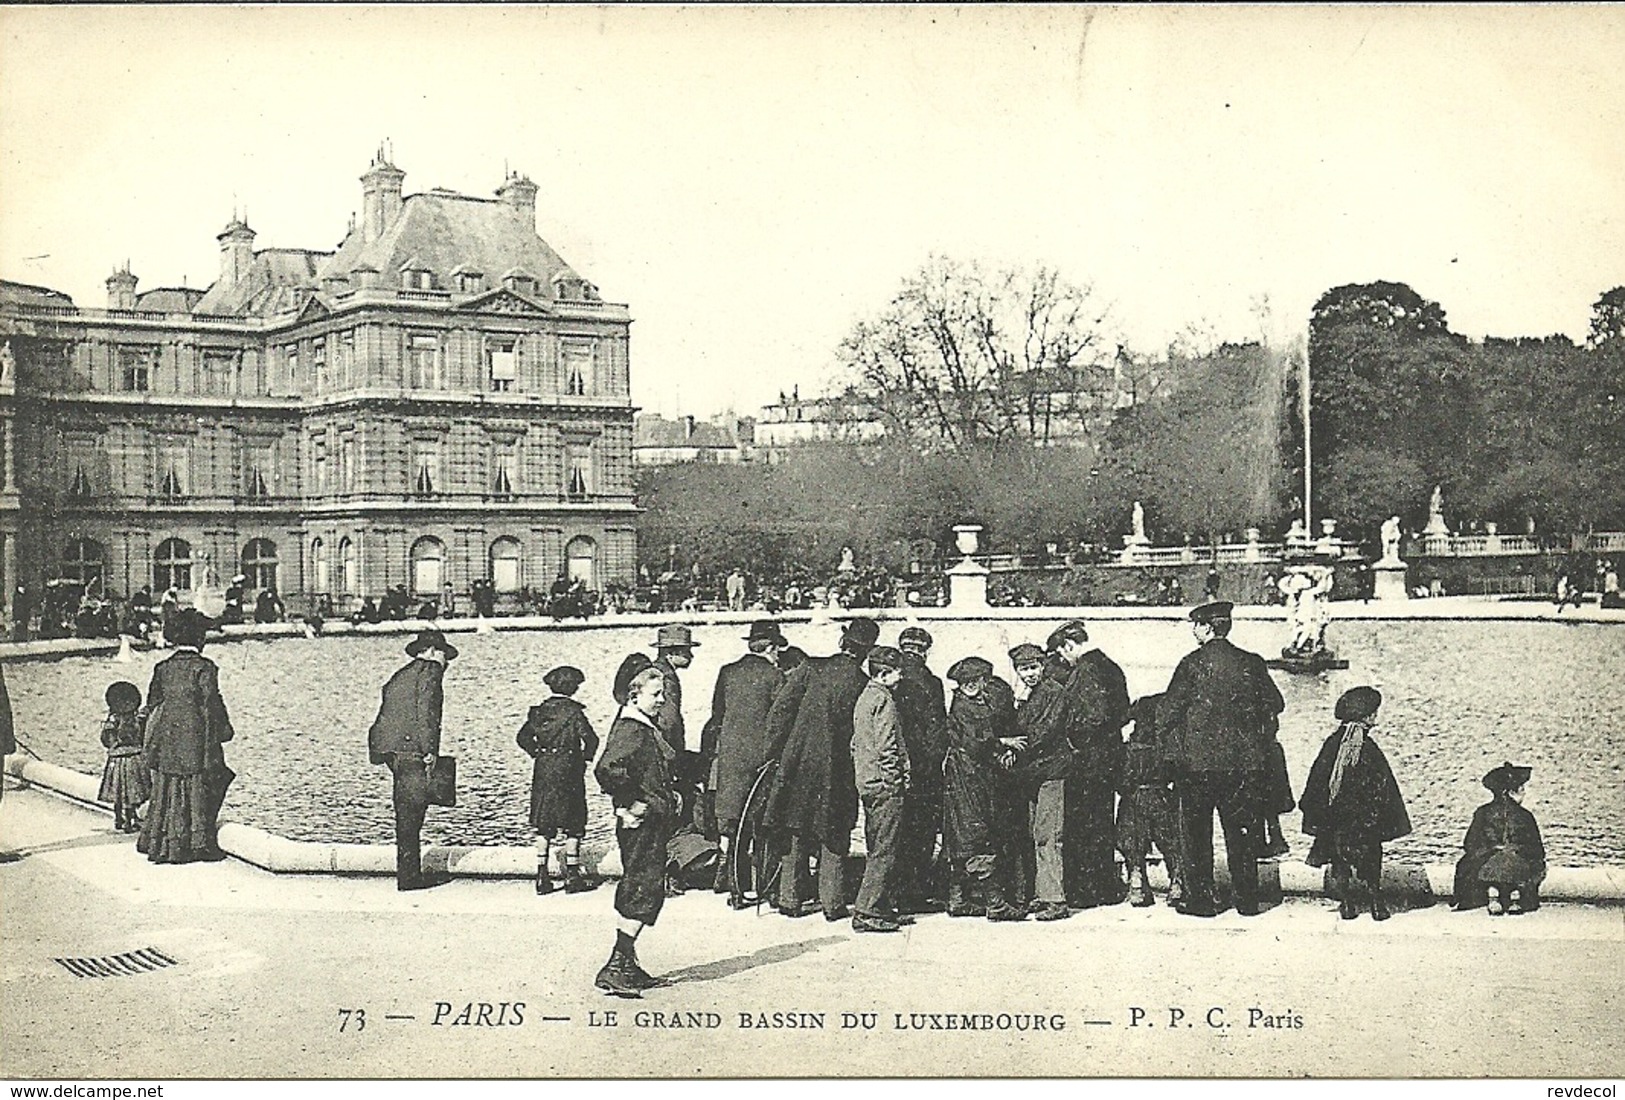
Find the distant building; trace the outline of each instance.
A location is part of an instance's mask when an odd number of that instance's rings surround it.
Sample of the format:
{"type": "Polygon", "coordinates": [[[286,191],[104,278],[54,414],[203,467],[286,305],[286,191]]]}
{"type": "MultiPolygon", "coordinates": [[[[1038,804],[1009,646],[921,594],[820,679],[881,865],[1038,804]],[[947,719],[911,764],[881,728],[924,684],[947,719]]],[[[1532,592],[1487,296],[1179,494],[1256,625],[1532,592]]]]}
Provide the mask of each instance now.
{"type": "Polygon", "coordinates": [[[764,406],[754,428],[755,448],[759,456],[769,462],[782,461],[794,447],[829,442],[867,443],[878,440],[887,433],[879,410],[860,395],[848,394],[831,397],[800,399],[798,387],[788,397],[781,392],[778,403],[764,406]]]}
{"type": "Polygon", "coordinates": [[[639,466],[655,466],[688,463],[715,464],[737,464],[747,460],[751,422],[734,420],[723,423],[707,423],[690,416],[668,419],[655,414],[640,414],[634,422],[633,463],[639,466]]]}
{"type": "Polygon", "coordinates": [[[222,584],[237,573],[286,597],[331,596],[340,609],[399,583],[426,598],[489,576],[500,591],[547,587],[562,570],[595,586],[632,579],[635,564],[628,308],[608,302],[535,233],[536,184],[515,173],[487,200],[438,189],[403,196],[404,174],[380,152],[362,177],[362,216],[334,251],[254,247],[256,232],[235,216],[220,234],[221,275],[206,291],[165,287],[140,293],[128,264],[107,278],[107,309],[82,309],[57,291],[15,283],[0,284],[0,444],[0,564],[8,611],[16,586],[67,577],[111,593],[194,588],[212,575],[222,584]]]}

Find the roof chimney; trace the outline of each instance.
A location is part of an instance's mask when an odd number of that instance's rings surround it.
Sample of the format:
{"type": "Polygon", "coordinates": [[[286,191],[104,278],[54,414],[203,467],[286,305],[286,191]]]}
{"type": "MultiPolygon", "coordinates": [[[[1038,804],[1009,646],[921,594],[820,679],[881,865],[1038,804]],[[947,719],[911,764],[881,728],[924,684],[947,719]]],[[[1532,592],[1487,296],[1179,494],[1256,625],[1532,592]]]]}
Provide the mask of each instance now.
{"type": "Polygon", "coordinates": [[[495,193],[499,199],[524,217],[527,226],[533,230],[535,226],[535,202],[539,187],[525,175],[517,172],[510,172],[502,185],[495,193]]]}
{"type": "Polygon", "coordinates": [[[124,266],[115,270],[105,281],[107,292],[107,309],[135,309],[135,290],[139,279],[131,273],[128,259],[124,266]]]}
{"type": "Polygon", "coordinates": [[[247,278],[252,261],[253,244],[256,234],[246,223],[234,213],[232,220],[217,237],[221,248],[221,261],[220,284],[227,289],[233,288],[247,278]]]}
{"type": "Polygon", "coordinates": [[[371,243],[379,239],[394,221],[402,206],[402,184],[406,174],[390,163],[384,146],[380,146],[368,170],[360,179],[363,184],[363,203],[362,226],[364,243],[371,243]]]}

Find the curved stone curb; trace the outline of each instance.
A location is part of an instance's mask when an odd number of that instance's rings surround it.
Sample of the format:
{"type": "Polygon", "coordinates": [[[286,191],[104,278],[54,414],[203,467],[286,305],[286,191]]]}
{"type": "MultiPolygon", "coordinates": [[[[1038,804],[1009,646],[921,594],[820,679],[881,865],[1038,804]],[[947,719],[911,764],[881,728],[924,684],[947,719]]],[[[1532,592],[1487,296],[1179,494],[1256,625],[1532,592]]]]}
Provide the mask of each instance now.
{"type": "MultiPolygon", "coordinates": [[[[218,827],[219,846],[233,856],[273,873],[395,874],[395,848],[390,845],[297,841],[248,825],[226,821],[218,827]]],[[[422,865],[429,871],[469,877],[530,878],[536,874],[536,851],[528,845],[425,846],[422,865]]],[[[1544,899],[1592,902],[1625,902],[1625,867],[1551,868],[1540,889],[1544,899]]],[[[16,754],[4,758],[6,773],[100,809],[108,808],[97,800],[99,778],[16,754]]],[[[1397,896],[1450,897],[1453,887],[1454,866],[1447,864],[1418,865],[1389,863],[1384,866],[1383,887],[1397,896]]],[[[1324,892],[1325,871],[1297,861],[1260,864],[1260,884],[1266,894],[1277,888],[1282,894],[1317,895],[1324,892]]],[[[583,865],[590,874],[618,878],[622,870],[617,848],[601,851],[583,850],[583,865]]],[[[1157,866],[1149,872],[1154,886],[1167,887],[1166,871],[1157,866]]],[[[1225,878],[1222,862],[1215,869],[1221,884],[1225,878]]]]}

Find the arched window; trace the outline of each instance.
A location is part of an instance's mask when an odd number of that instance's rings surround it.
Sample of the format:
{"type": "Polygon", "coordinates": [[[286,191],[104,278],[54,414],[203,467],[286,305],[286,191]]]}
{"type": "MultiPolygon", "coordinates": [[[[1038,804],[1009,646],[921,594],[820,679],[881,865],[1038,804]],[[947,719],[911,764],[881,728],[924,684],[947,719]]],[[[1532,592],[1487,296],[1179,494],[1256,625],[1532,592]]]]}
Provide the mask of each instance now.
{"type": "Polygon", "coordinates": [[[491,544],[489,555],[490,575],[495,589],[498,593],[519,591],[521,584],[521,548],[519,542],[512,538],[504,537],[496,540],[491,544]]]}
{"type": "Polygon", "coordinates": [[[171,587],[181,590],[190,590],[192,586],[192,549],[189,543],[183,539],[174,538],[165,540],[158,545],[154,557],[153,588],[160,592],[171,587]]]}
{"type": "Polygon", "coordinates": [[[250,541],[244,546],[241,559],[241,571],[245,576],[248,588],[277,591],[277,552],[275,544],[269,539],[257,538],[250,541]]]}
{"type": "Polygon", "coordinates": [[[64,549],[61,572],[62,577],[80,582],[87,592],[100,590],[105,568],[105,550],[101,544],[92,539],[69,539],[64,549]]]}
{"type": "Polygon", "coordinates": [[[314,582],[314,591],[319,594],[328,593],[330,576],[329,562],[325,553],[324,541],[319,537],[312,541],[310,549],[310,557],[313,564],[314,582]]]}
{"type": "Polygon", "coordinates": [[[591,537],[579,536],[567,543],[566,552],[567,574],[571,581],[580,580],[590,590],[596,589],[596,543],[591,537]]]}
{"type": "Polygon", "coordinates": [[[441,593],[444,575],[444,546],[437,538],[425,537],[416,541],[411,548],[411,561],[412,589],[415,594],[422,596],[437,596],[441,593]]]}
{"type": "Polygon", "coordinates": [[[358,558],[355,544],[349,537],[341,539],[339,546],[339,556],[341,568],[341,591],[345,594],[352,595],[359,592],[358,558]]]}

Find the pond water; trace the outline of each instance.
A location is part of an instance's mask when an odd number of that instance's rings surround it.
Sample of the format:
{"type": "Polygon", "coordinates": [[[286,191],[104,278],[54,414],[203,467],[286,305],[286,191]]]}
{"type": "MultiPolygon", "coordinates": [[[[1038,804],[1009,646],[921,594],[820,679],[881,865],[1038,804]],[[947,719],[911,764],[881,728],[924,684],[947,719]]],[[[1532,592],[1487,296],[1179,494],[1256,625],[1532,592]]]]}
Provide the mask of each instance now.
{"type": "MultiPolygon", "coordinates": [[[[1376,683],[1387,697],[1375,737],[1393,765],[1417,831],[1389,849],[1398,857],[1439,861],[1454,858],[1473,808],[1485,799],[1481,775],[1507,758],[1535,768],[1526,803],[1538,817],[1554,865],[1625,865],[1625,629],[1599,624],[1476,622],[1346,622],[1334,624],[1331,640],[1352,670],[1316,678],[1275,673],[1288,704],[1280,733],[1295,789],[1299,790],[1320,743],[1335,727],[1331,709],[1339,692],[1357,683],[1376,683]]],[[[227,756],[238,775],[223,816],[301,839],[391,843],[388,773],[367,762],[366,737],[384,680],[404,661],[404,636],[234,641],[209,646],[237,732],[227,756]]],[[[530,763],[513,740],[529,706],[547,695],[540,676],[559,662],[580,666],[589,678],[578,695],[602,737],[614,713],[608,682],[623,655],[652,641],[652,626],[454,635],[462,654],[446,673],[443,751],[459,757],[459,807],[431,810],[424,836],[433,843],[526,843],[530,763]]],[[[105,687],[120,678],[146,688],[159,653],[147,653],[124,665],[105,657],[11,662],[6,670],[19,736],[44,759],[98,773],[103,759],[98,737],[105,687]]],[[[1123,666],[1133,695],[1163,690],[1176,661],[1194,645],[1187,625],[1168,621],[1109,621],[1092,625],[1093,640],[1123,666]]],[[[926,622],[937,641],[929,664],[940,673],[961,656],[981,652],[1011,678],[1003,653],[1017,641],[1042,641],[1055,622],[926,622]]],[[[689,741],[697,743],[719,666],[743,652],[742,625],[697,627],[695,664],[683,673],[689,741]]],[[[838,624],[786,624],[789,640],[816,655],[834,649],[838,624]]],[[[1282,625],[1241,621],[1232,638],[1245,648],[1272,654],[1281,644],[1282,625]]],[[[608,805],[589,776],[590,836],[604,840],[612,833],[608,805]]],[[[1294,813],[1285,823],[1297,857],[1308,851],[1294,813]]],[[[881,639],[894,643],[899,624],[886,623],[881,639]]]]}

